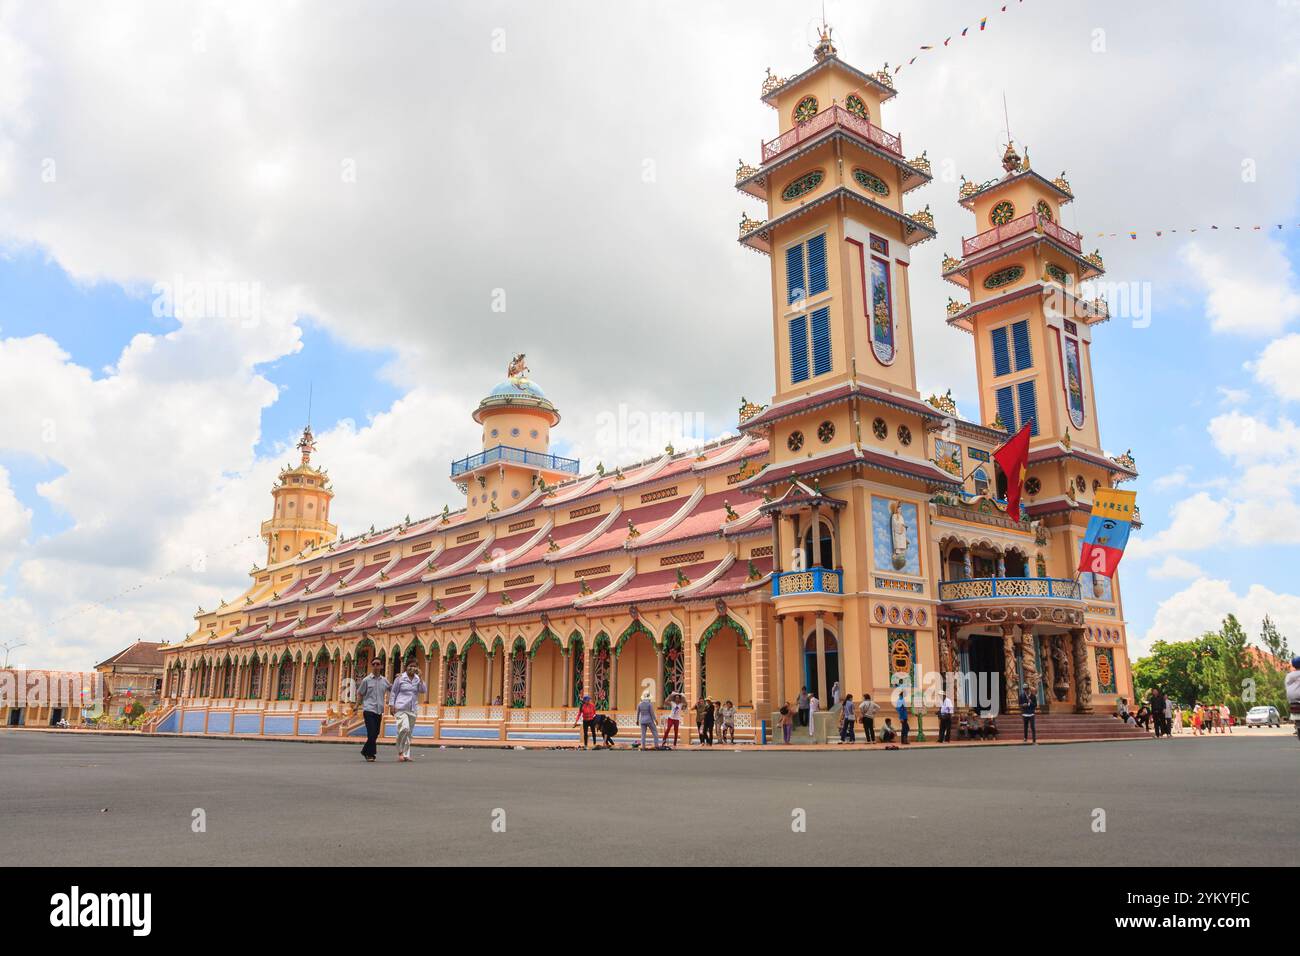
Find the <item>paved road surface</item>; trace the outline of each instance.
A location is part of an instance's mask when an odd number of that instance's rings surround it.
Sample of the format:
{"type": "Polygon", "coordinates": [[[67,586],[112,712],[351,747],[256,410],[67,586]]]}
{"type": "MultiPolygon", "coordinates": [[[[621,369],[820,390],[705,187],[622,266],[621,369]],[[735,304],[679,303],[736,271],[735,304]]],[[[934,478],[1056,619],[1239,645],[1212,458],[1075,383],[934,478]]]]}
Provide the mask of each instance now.
{"type": "Polygon", "coordinates": [[[1295,864],[1300,855],[1300,742],[1284,737],[1092,744],[864,753],[666,753],[416,749],[416,763],[396,764],[388,745],[375,765],[364,764],[352,746],[245,741],[0,732],[0,834],[7,864],[346,865],[357,862],[443,865],[565,863],[875,864],[1208,865],[1295,864]],[[206,811],[206,833],[190,829],[194,808],[206,811]],[[1106,833],[1092,832],[1094,807],[1106,811],[1106,833]],[[806,833],[791,832],[796,808],[806,814],[806,833]],[[497,808],[505,811],[506,833],[491,830],[497,808]]]}

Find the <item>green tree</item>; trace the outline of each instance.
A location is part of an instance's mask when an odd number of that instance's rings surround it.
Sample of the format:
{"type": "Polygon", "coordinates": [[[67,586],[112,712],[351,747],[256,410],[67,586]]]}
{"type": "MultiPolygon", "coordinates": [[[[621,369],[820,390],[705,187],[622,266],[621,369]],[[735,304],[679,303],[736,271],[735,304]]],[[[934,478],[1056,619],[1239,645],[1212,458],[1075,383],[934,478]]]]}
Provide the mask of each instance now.
{"type": "Polygon", "coordinates": [[[1174,701],[1186,706],[1207,698],[1209,689],[1205,682],[1205,662],[1210,651],[1207,641],[1201,640],[1174,642],[1158,641],[1153,644],[1150,655],[1135,662],[1133,670],[1138,700],[1145,699],[1155,687],[1160,687],[1174,701]]]}
{"type": "Polygon", "coordinates": [[[1276,706],[1283,716],[1288,713],[1285,689],[1285,674],[1292,655],[1287,638],[1278,629],[1267,615],[1262,622],[1261,641],[1266,652],[1283,666],[1277,667],[1266,661],[1257,670],[1258,691],[1257,704],[1276,706]]]}

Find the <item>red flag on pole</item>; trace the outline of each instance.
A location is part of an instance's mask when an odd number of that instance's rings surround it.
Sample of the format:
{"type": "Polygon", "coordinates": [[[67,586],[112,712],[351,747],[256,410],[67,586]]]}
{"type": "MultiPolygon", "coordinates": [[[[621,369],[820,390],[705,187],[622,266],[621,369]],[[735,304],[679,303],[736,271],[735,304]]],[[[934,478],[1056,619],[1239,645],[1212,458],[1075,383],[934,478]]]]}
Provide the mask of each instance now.
{"type": "Polygon", "coordinates": [[[1020,498],[1028,460],[1030,432],[1031,423],[1026,423],[1013,437],[993,452],[992,456],[1007,477],[1007,514],[1015,521],[1020,521],[1020,498]]]}

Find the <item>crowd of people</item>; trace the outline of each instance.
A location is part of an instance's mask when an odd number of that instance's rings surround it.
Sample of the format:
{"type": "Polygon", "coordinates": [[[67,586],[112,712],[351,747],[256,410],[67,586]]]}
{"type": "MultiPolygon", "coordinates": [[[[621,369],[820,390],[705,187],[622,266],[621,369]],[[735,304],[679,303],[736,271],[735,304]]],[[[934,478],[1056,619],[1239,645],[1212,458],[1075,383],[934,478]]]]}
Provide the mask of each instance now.
{"type": "Polygon", "coordinates": [[[1160,688],[1155,688],[1144,702],[1134,712],[1126,698],[1120,698],[1117,703],[1116,718],[1129,725],[1140,727],[1153,732],[1157,738],[1167,738],[1175,734],[1182,734],[1190,728],[1191,735],[1230,734],[1237,721],[1226,703],[1214,704],[1196,702],[1186,710],[1178,703],[1174,701],[1160,688]]]}

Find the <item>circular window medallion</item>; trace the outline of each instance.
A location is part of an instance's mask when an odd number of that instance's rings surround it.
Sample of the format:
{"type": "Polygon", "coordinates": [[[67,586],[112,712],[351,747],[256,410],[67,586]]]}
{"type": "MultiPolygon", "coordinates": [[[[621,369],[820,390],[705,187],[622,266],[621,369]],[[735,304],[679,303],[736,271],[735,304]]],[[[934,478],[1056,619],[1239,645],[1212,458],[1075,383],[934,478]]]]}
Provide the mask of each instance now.
{"type": "Polygon", "coordinates": [[[1024,274],[1024,268],[1018,264],[992,273],[985,278],[983,282],[984,287],[991,290],[1012,284],[1020,280],[1024,274]]]}
{"type": "Polygon", "coordinates": [[[1100,480],[1094,480],[1092,483],[1092,490],[1094,494],[1098,492],[1101,486],[1100,480]]]}
{"type": "Polygon", "coordinates": [[[799,451],[802,447],[804,442],[804,437],[801,431],[794,431],[789,436],[787,440],[787,446],[790,451],[795,452],[799,451]]]}
{"type": "Polygon", "coordinates": [[[824,172],[820,170],[815,170],[799,177],[788,184],[783,190],[781,195],[783,200],[788,202],[793,201],[813,192],[820,186],[824,179],[824,172]]]}
{"type": "Polygon", "coordinates": [[[927,612],[923,609],[917,609],[915,613],[915,618],[917,626],[925,626],[927,622],[928,618],[927,612]]]}
{"type": "Polygon", "coordinates": [[[852,114],[870,122],[870,118],[866,104],[858,94],[849,94],[845,101],[845,109],[852,114]]]}
{"type": "Polygon", "coordinates": [[[888,431],[887,424],[883,418],[876,418],[873,422],[872,427],[873,433],[878,440],[883,440],[887,437],[888,431]]]}
{"type": "Polygon", "coordinates": [[[886,608],[881,604],[876,604],[873,609],[873,616],[878,623],[884,623],[886,619],[886,608]]]}
{"type": "Polygon", "coordinates": [[[815,96],[804,96],[795,107],[792,115],[795,123],[800,124],[809,120],[818,113],[818,102],[815,96]]]}
{"type": "Polygon", "coordinates": [[[914,618],[914,611],[911,607],[903,609],[903,623],[906,625],[912,625],[914,618]]]}
{"type": "Polygon", "coordinates": [[[875,174],[861,168],[855,168],[852,175],[855,181],[865,189],[881,196],[888,196],[890,192],[888,184],[875,174]]]}
{"type": "Polygon", "coordinates": [[[994,205],[990,213],[990,223],[995,226],[1005,225],[1014,219],[1015,215],[1015,206],[1009,201],[1003,200],[994,205]]]}
{"type": "Polygon", "coordinates": [[[823,443],[829,443],[833,438],[835,434],[835,426],[833,422],[829,421],[825,421],[819,425],[817,432],[819,440],[823,443]]]}
{"type": "Polygon", "coordinates": [[[520,495],[520,491],[517,489],[513,489],[511,493],[512,498],[518,499],[520,495]]]}
{"type": "Polygon", "coordinates": [[[910,446],[912,439],[912,435],[909,428],[905,425],[899,425],[897,434],[899,442],[904,446],[910,446]]]}
{"type": "Polygon", "coordinates": [[[499,434],[498,430],[494,428],[494,429],[491,430],[491,436],[495,438],[499,434]]]}
{"type": "Polygon", "coordinates": [[[1036,211],[1041,218],[1049,222],[1054,222],[1054,216],[1050,204],[1045,200],[1039,200],[1036,205],[1036,211]]]}
{"type": "Polygon", "coordinates": [[[901,616],[900,609],[896,606],[890,606],[888,612],[888,617],[890,622],[895,624],[899,623],[901,616]]]}
{"type": "Polygon", "coordinates": [[[1028,495],[1033,496],[1037,495],[1041,490],[1041,483],[1039,479],[1035,477],[1029,477],[1025,483],[1025,490],[1028,495]]]}
{"type": "Polygon", "coordinates": [[[1078,492],[1083,494],[1087,489],[1087,483],[1085,479],[1082,475],[1077,475],[1075,481],[1075,485],[1078,492]]]}
{"type": "Polygon", "coordinates": [[[537,439],[539,436],[539,431],[536,429],[532,429],[530,434],[533,439],[537,439]]]}

